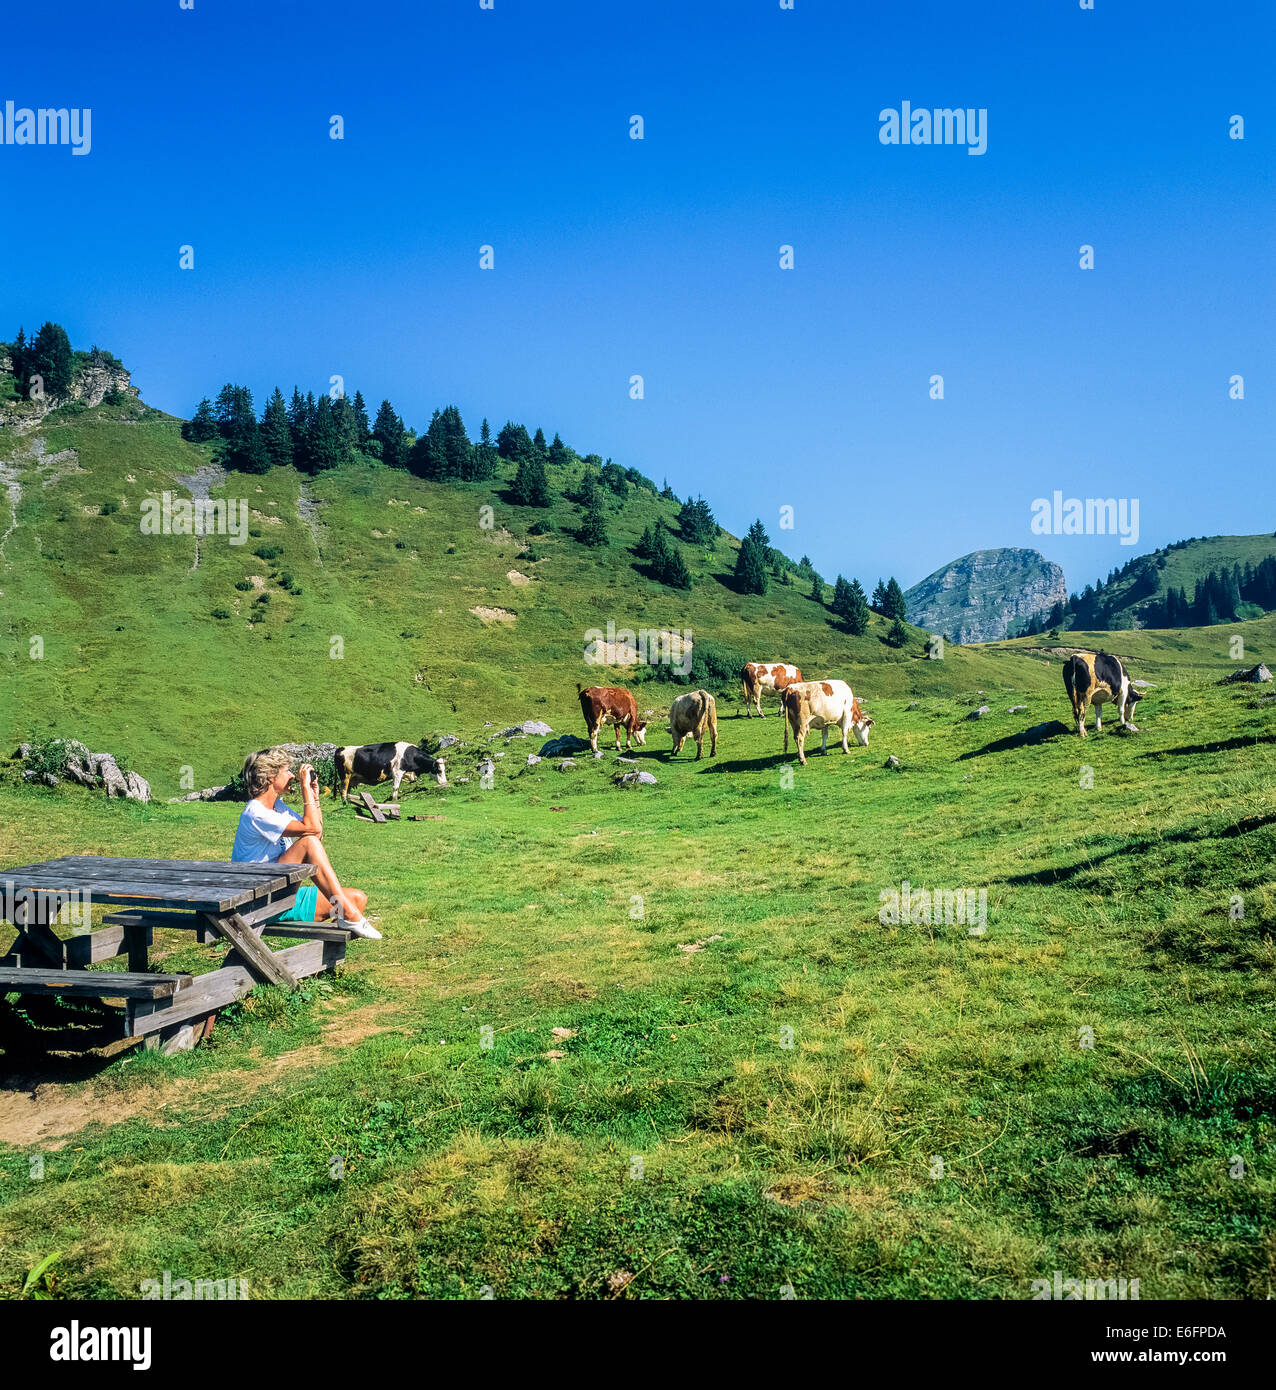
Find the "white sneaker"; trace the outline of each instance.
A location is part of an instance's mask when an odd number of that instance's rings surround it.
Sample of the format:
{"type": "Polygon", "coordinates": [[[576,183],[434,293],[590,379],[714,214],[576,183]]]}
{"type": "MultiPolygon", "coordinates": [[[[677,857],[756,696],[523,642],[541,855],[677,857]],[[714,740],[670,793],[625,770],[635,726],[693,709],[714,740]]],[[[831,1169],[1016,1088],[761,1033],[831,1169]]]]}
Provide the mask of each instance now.
{"type": "Polygon", "coordinates": [[[366,918],[350,919],[343,916],[337,899],[335,895],[330,901],[332,912],[332,918],[336,925],[362,938],[380,940],[382,935],[366,918]]]}

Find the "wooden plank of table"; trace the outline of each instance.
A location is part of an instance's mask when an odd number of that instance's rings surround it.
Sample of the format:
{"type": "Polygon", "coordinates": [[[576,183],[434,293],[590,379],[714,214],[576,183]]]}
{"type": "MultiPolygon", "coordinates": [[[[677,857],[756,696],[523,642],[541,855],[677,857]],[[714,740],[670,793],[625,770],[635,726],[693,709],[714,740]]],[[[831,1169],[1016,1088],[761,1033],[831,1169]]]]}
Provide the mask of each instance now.
{"type": "MultiPolygon", "coordinates": [[[[83,876],[77,884],[78,890],[102,902],[145,905],[169,903],[202,911],[229,912],[242,905],[254,903],[264,890],[255,887],[237,889],[218,884],[166,885],[158,883],[141,883],[110,879],[93,879],[83,876]]],[[[68,888],[66,881],[61,879],[42,881],[28,877],[21,884],[22,888],[39,890],[68,888]]]]}
{"type": "Polygon", "coordinates": [[[0,877],[40,872],[48,870],[79,872],[86,868],[102,870],[120,869],[145,872],[212,873],[228,873],[268,878],[282,876],[304,876],[312,870],[310,865],[210,860],[176,860],[148,859],[102,856],[65,856],[60,858],[8,869],[0,869],[0,877]]]}
{"type": "Polygon", "coordinates": [[[258,979],[290,989],[296,987],[296,981],[280,958],[266,946],[239,914],[231,913],[224,916],[206,914],[208,923],[221,936],[228,940],[245,963],[252,968],[258,979]]]}
{"type": "MultiPolygon", "coordinates": [[[[201,1015],[206,1015],[247,996],[259,981],[244,963],[232,962],[222,968],[196,978],[191,986],[169,999],[138,999],[129,1001],[126,1025],[126,1036],[142,1036],[201,1015]]],[[[315,940],[279,951],[274,959],[284,962],[291,976],[299,980],[330,968],[345,958],[345,943],[315,940]]]]}
{"type": "Polygon", "coordinates": [[[385,818],[374,799],[367,790],[359,792],[359,796],[364,806],[369,812],[375,822],[385,824],[385,818]]]}
{"type": "Polygon", "coordinates": [[[24,967],[0,969],[0,990],[39,994],[60,994],[81,997],[125,997],[155,999],[172,996],[191,983],[193,977],[188,974],[165,975],[146,973],[72,970],[46,970],[24,967]]]}
{"type": "MultiPolygon", "coordinates": [[[[65,964],[67,968],[83,968],[90,964],[113,958],[128,950],[128,928],[120,925],[106,925],[102,929],[73,936],[63,942],[65,964]]],[[[145,933],[145,941],[148,945],[152,941],[151,928],[140,924],[133,929],[145,933]]],[[[137,969],[130,957],[130,970],[137,969]]],[[[144,963],[140,968],[145,971],[144,963]]]]}

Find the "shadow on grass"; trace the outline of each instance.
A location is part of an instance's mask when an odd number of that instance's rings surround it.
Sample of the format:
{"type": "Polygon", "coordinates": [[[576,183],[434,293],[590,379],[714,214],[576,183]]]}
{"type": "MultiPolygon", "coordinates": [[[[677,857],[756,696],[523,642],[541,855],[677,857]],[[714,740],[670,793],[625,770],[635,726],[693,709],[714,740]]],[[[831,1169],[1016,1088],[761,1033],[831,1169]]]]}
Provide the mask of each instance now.
{"type": "Polygon", "coordinates": [[[1201,844],[1212,840],[1232,838],[1257,831],[1276,823],[1276,812],[1268,815],[1244,817],[1229,825],[1215,829],[1208,827],[1190,827],[1158,836],[1133,838],[1124,844],[1097,856],[1091,856],[1074,864],[1009,876],[999,881],[1009,885],[1024,886],[1030,885],[1042,886],[1065,882],[1077,875],[1093,869],[1110,859],[1146,853],[1169,843],[1201,844]]]}
{"type": "Polygon", "coordinates": [[[1186,756],[1209,753],[1216,753],[1257,746],[1261,744],[1276,742],[1276,734],[1240,736],[1225,740],[1151,751],[1141,754],[1142,758],[1156,758],[1178,756],[1186,756]]]}
{"type": "Polygon", "coordinates": [[[1054,720],[1002,738],[976,749],[970,750],[960,755],[957,761],[963,761],[977,757],[1009,751],[1018,748],[1038,745],[1072,733],[1071,729],[1060,721],[1054,720]]]}

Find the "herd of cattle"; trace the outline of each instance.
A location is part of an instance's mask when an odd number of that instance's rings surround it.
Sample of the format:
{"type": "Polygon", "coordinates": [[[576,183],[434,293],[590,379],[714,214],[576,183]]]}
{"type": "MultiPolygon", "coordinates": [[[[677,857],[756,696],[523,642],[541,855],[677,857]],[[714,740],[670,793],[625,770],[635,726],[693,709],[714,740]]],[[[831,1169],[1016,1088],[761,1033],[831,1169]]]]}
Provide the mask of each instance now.
{"type": "MultiPolygon", "coordinates": [[[[762,696],[767,690],[779,696],[785,721],[784,750],[787,754],[790,729],[794,735],[799,763],[806,765],[805,740],[811,728],[822,731],[821,752],[826,752],[829,729],[839,729],[842,751],[849,754],[848,736],[853,733],[859,745],[867,747],[872,723],[846,682],[838,679],[806,681],[798,667],[787,663],[747,663],[740,674],[746,715],[763,717],[762,696]]],[[[1086,737],[1086,716],[1091,705],[1095,706],[1096,730],[1102,731],[1101,708],[1104,703],[1116,704],[1121,726],[1137,733],[1131,718],[1140,696],[1118,658],[1105,653],[1077,652],[1065,662],[1063,676],[1079,736],[1086,737]]],[[[440,786],[447,786],[445,762],[426,753],[422,747],[405,741],[338,748],[334,758],[337,788],[346,802],[351,784],[391,781],[396,797],[402,781],[430,774],[440,786]]],[[[583,687],[576,686],[592,752],[598,753],[598,736],[604,725],[614,728],[617,751],[624,728],[626,748],[645,745],[646,727],[633,692],[617,687],[583,687]]],[[[667,731],[673,741],[672,756],[680,754],[688,738],[695,740],[697,760],[701,759],[706,733],[710,740],[710,757],[716,756],[718,735],[715,697],[707,690],[698,689],[679,696],[671,703],[667,731]]]]}

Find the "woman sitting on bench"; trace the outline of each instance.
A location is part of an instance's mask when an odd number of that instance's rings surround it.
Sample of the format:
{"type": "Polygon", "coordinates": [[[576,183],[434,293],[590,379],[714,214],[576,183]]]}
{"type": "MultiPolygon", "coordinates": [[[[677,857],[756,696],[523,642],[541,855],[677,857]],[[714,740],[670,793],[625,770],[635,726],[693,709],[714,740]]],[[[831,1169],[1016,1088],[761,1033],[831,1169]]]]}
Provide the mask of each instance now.
{"type": "Polygon", "coordinates": [[[357,936],[378,940],[382,936],[363,916],[368,899],[362,891],[341,886],[322,842],[323,824],[318,798],[318,776],[308,763],[299,768],[304,811],[302,819],[281,799],[295,778],[289,757],[282,750],[272,749],[250,755],[243,766],[244,778],[250,797],[238,822],[232,855],[233,862],[312,864],[316,881],[324,896],[320,898],[314,883],[300,886],[290,921],[322,921],[332,917],[357,936]]]}

